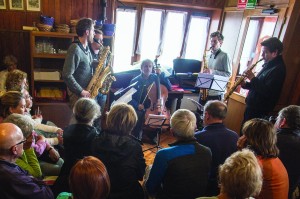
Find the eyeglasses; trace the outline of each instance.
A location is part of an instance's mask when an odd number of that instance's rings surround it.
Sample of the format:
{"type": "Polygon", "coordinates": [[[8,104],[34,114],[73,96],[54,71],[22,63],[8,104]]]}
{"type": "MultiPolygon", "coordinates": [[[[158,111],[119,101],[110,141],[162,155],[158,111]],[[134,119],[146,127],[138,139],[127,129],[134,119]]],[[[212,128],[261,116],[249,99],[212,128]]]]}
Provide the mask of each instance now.
{"type": "Polygon", "coordinates": [[[26,137],[25,139],[12,146],[11,148],[18,145],[24,144],[27,140],[26,137]]]}

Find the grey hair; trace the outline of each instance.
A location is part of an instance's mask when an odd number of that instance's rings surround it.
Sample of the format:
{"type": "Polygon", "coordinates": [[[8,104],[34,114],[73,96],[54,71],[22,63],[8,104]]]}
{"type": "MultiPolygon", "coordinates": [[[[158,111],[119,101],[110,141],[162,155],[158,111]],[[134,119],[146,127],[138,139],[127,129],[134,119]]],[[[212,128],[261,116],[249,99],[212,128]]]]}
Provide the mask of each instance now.
{"type": "Polygon", "coordinates": [[[141,64],[141,68],[143,68],[144,65],[148,63],[151,63],[153,67],[153,61],[149,59],[144,59],[146,60],[143,60],[141,64]]]}
{"type": "Polygon", "coordinates": [[[19,127],[21,130],[25,138],[29,137],[34,129],[34,127],[33,120],[28,116],[20,114],[15,113],[11,114],[3,121],[7,123],[12,123],[19,127]]]}
{"type": "Polygon", "coordinates": [[[286,122],[289,128],[294,129],[300,129],[300,106],[294,105],[290,105],[280,110],[279,115],[278,113],[278,118],[281,119],[285,118],[286,120],[286,122]]]}
{"type": "Polygon", "coordinates": [[[74,115],[77,122],[78,123],[86,123],[93,122],[93,121],[101,116],[100,107],[94,99],[86,98],[80,98],[75,104],[73,110],[74,115]]]}
{"type": "Polygon", "coordinates": [[[195,135],[194,134],[196,127],[196,118],[194,113],[186,109],[180,109],[176,111],[175,111],[172,116],[170,120],[170,125],[173,131],[175,136],[182,138],[191,138],[195,135]]]}

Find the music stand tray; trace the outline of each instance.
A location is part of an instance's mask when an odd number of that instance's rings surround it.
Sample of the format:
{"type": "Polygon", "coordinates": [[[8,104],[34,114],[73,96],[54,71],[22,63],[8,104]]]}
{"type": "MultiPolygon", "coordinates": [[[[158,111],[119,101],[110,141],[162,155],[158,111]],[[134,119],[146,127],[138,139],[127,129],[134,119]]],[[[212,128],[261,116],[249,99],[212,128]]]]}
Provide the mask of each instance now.
{"type": "Polygon", "coordinates": [[[156,145],[145,150],[143,152],[154,149],[156,148],[157,150],[163,148],[159,145],[160,143],[160,135],[162,132],[162,127],[164,124],[166,120],[166,117],[163,115],[161,115],[149,114],[146,120],[145,124],[147,127],[154,128],[156,132],[157,136],[157,141],[156,145]]]}
{"type": "Polygon", "coordinates": [[[226,89],[227,84],[229,80],[229,77],[225,77],[223,76],[211,74],[205,73],[199,73],[197,79],[195,86],[203,89],[209,89],[213,90],[220,91],[224,92],[226,89]]]}

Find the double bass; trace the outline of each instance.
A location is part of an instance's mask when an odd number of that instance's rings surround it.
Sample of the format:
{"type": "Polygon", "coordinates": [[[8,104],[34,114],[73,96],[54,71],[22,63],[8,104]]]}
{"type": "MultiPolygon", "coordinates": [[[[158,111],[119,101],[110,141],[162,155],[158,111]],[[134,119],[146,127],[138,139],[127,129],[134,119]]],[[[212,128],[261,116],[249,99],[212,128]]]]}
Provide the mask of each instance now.
{"type": "Polygon", "coordinates": [[[147,119],[150,114],[159,115],[164,115],[166,119],[162,128],[165,129],[169,128],[170,118],[170,113],[165,106],[165,103],[168,97],[168,90],[165,85],[160,84],[160,80],[158,72],[160,68],[159,64],[157,64],[157,57],[154,62],[154,70],[157,75],[157,78],[154,84],[153,84],[149,87],[148,96],[149,100],[150,98],[151,103],[150,107],[146,110],[145,117],[147,122],[147,119]]]}

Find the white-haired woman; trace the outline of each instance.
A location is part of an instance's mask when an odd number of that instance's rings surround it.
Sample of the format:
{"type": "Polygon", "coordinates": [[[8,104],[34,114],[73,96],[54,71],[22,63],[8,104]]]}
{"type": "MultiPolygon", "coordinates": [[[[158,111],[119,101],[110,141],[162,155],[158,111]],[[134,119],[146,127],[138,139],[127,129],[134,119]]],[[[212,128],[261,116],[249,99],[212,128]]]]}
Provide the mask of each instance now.
{"type": "Polygon", "coordinates": [[[80,98],[75,104],[73,109],[73,113],[75,118],[75,123],[68,126],[64,129],[63,139],[64,153],[64,163],[61,170],[60,174],[54,185],[54,194],[56,195],[62,192],[70,192],[68,180],[71,168],[73,167],[78,160],[90,155],[91,155],[91,148],[92,142],[97,134],[99,133],[97,128],[93,126],[94,120],[100,116],[100,107],[95,100],[88,98],[80,98]]]}

